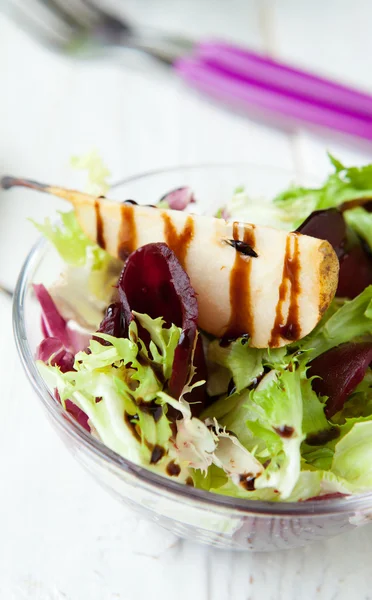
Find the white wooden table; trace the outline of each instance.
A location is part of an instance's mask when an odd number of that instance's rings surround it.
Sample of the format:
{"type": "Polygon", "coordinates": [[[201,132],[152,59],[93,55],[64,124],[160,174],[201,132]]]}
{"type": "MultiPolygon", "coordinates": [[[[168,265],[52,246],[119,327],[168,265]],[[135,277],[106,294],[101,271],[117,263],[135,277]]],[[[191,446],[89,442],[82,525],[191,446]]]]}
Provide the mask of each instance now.
{"type": "MultiPolygon", "coordinates": [[[[10,304],[0,296],[0,600],[143,600],[147,599],[178,600],[290,600],[372,598],[372,531],[371,526],[304,549],[270,554],[233,554],[183,542],[143,521],[108,496],[75,463],[52,431],[22,372],[12,338],[10,304]]],[[[6,18],[0,15],[0,171],[63,184],[72,182],[68,156],[97,147],[111,167],[114,179],[151,168],[200,161],[245,160],[279,165],[322,174],[327,171],[326,147],[347,162],[362,163],[372,159],[371,148],[359,148],[300,131],[291,136],[214,106],[188,90],[170,74],[142,63],[135,70],[124,56],[118,63],[73,63],[47,53],[28,38],[6,18]]],[[[272,0],[126,0],[126,11],[134,18],[202,36],[217,35],[235,40],[372,91],[371,40],[372,3],[362,0],[272,0]]],[[[27,217],[41,218],[54,212],[59,203],[45,197],[16,192],[1,197],[0,280],[11,286],[36,234],[27,217]]]]}

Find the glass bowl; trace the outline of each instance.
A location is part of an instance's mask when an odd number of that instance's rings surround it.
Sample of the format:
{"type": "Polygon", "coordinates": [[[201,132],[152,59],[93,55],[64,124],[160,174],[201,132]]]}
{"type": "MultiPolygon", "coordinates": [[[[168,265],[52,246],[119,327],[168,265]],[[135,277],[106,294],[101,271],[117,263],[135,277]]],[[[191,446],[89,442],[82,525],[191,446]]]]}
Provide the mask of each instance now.
{"type": "MultiPolygon", "coordinates": [[[[17,346],[23,366],[37,395],[40,399],[53,426],[68,448],[88,472],[113,495],[142,515],[181,537],[223,548],[259,551],[267,551],[302,546],[312,541],[330,537],[372,520],[372,493],[354,497],[293,503],[274,503],[242,500],[217,495],[177,483],[137,466],[111,450],[84,430],[56,401],[39,374],[34,361],[35,348],[41,339],[39,307],[32,293],[32,282],[42,282],[47,285],[57,278],[60,268],[60,259],[50,244],[41,239],[31,250],[20,273],[14,299],[14,329],[17,346]]],[[[292,173],[269,167],[259,167],[251,165],[208,165],[176,168],[153,172],[123,180],[113,188],[110,196],[122,200],[130,198],[145,204],[154,204],[166,191],[185,185],[193,187],[202,211],[212,213],[228,199],[237,186],[244,186],[249,194],[263,202],[273,196],[298,178],[292,173]]]]}

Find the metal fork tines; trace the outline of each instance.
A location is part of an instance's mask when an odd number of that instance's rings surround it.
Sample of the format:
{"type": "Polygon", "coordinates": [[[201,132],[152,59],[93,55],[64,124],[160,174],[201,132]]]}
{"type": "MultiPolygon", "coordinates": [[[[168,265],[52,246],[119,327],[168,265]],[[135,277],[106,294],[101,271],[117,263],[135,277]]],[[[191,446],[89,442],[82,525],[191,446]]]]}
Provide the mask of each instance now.
{"type": "Polygon", "coordinates": [[[51,49],[61,52],[77,54],[87,58],[101,54],[107,49],[118,47],[125,47],[140,50],[168,64],[172,64],[178,57],[183,55],[193,47],[193,42],[184,36],[166,34],[146,28],[133,27],[125,17],[117,16],[90,0],[8,0],[8,12],[18,23],[24,29],[41,43],[51,49]]]}

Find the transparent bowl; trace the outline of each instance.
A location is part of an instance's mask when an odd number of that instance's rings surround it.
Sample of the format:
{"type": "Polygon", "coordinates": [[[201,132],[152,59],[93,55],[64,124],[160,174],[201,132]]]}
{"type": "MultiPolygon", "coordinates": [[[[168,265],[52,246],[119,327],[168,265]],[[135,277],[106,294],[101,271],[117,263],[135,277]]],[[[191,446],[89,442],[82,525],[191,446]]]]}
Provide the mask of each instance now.
{"type": "MultiPolygon", "coordinates": [[[[55,429],[74,456],[97,481],[116,497],[142,515],[179,536],[218,547],[244,550],[267,551],[302,546],[312,541],[330,537],[372,520],[372,494],[347,498],[311,501],[301,503],[274,503],[242,500],[221,496],[179,484],[155,474],[132,463],[108,448],[88,433],[62,409],[48,389],[37,371],[34,360],[35,349],[41,339],[39,307],[32,293],[32,282],[51,283],[59,271],[60,259],[48,242],[41,240],[32,249],[26,260],[19,277],[14,300],[14,329],[17,346],[23,366],[55,429]]],[[[111,196],[122,200],[129,198],[147,204],[156,202],[165,192],[182,185],[190,185],[194,190],[204,212],[213,212],[229,198],[236,186],[244,185],[251,196],[260,199],[270,198],[298,178],[292,173],[269,167],[259,167],[251,165],[209,165],[177,168],[153,172],[127,179],[113,187],[111,196]]]]}

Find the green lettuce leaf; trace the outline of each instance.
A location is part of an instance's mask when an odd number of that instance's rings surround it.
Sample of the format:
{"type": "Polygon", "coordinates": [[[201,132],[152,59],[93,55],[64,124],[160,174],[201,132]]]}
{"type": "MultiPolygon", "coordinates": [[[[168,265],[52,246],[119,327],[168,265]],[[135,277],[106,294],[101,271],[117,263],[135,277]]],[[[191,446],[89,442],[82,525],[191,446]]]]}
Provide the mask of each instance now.
{"type": "Polygon", "coordinates": [[[304,443],[301,448],[301,453],[303,461],[303,466],[306,466],[306,468],[310,468],[323,470],[328,471],[331,467],[334,454],[334,444],[330,443],[330,445],[316,447],[310,446],[304,443]]]}
{"type": "Polygon", "coordinates": [[[372,436],[372,420],[355,422],[349,432],[336,444],[331,469],[334,474],[345,479],[352,487],[354,491],[358,492],[372,488],[372,446],[371,442],[372,436]]]}
{"type": "Polygon", "coordinates": [[[257,349],[249,347],[247,338],[241,337],[231,343],[227,346],[220,345],[219,340],[214,340],[209,344],[208,349],[207,358],[208,362],[228,370],[238,393],[252,384],[252,382],[263,374],[265,366],[275,367],[277,365],[287,364],[284,360],[286,353],[286,348],[281,348],[272,350],[268,349],[257,349]]]}
{"type": "Polygon", "coordinates": [[[265,441],[269,454],[270,464],[256,481],[255,488],[260,489],[267,487],[277,489],[282,499],[286,499],[292,491],[300,473],[300,447],[303,439],[302,424],[303,411],[301,389],[301,371],[297,369],[274,372],[276,376],[270,378],[269,383],[264,385],[259,385],[257,389],[252,391],[247,405],[248,413],[248,419],[247,424],[257,436],[258,432],[251,428],[257,425],[261,428],[259,437],[265,441]]]}
{"type": "Polygon", "coordinates": [[[255,491],[247,491],[241,486],[235,487],[230,480],[224,482],[219,473],[214,470],[207,475],[204,487],[216,492],[244,498],[288,501],[308,498],[321,493],[330,493],[335,490],[345,493],[346,483],[335,473],[329,474],[333,459],[337,441],[349,431],[353,424],[349,422],[339,429],[339,437],[333,423],[328,422],[324,413],[324,399],[318,397],[312,389],[311,380],[306,377],[307,366],[295,363],[289,367],[269,371],[255,390],[250,391],[246,389],[221,398],[206,410],[203,416],[214,415],[227,430],[233,432],[244,446],[259,460],[266,465],[265,470],[255,479],[255,491]],[[306,443],[306,436],[318,433],[325,435],[329,429],[337,437],[321,447],[311,446],[306,443]],[[337,483],[332,487],[325,484],[330,479],[337,483]],[[315,475],[307,475],[309,469],[318,473],[315,475]]]}
{"type": "Polygon", "coordinates": [[[247,490],[242,486],[236,485],[232,480],[227,478],[226,481],[222,481],[221,477],[213,475],[209,481],[207,475],[207,481],[209,482],[210,486],[204,489],[220,495],[228,496],[242,499],[274,502],[283,500],[279,493],[272,488],[255,489],[251,491],[247,490]]]}
{"type": "Polygon", "coordinates": [[[357,208],[350,210],[344,212],[344,216],[347,223],[361,238],[365,240],[372,250],[372,213],[367,212],[363,207],[357,207],[357,208]]]}
{"type": "Polygon", "coordinates": [[[89,330],[93,331],[98,328],[104,310],[111,301],[113,287],[116,283],[122,268],[122,263],[112,257],[87,237],[80,228],[74,212],[60,213],[61,224],[52,224],[48,218],[42,225],[34,223],[37,228],[55,247],[60,256],[66,265],[59,279],[51,286],[49,290],[62,316],[67,320],[72,319],[89,330]]]}
{"type": "Polygon", "coordinates": [[[233,196],[224,209],[221,209],[216,213],[216,217],[221,218],[227,213],[229,220],[236,220],[284,229],[291,230],[292,224],[292,219],[287,210],[284,210],[271,202],[249,196],[244,188],[237,188],[234,192],[233,196]]]}
{"type": "MultiPolygon", "coordinates": [[[[164,380],[169,380],[171,376],[172,370],[174,353],[179,341],[181,329],[173,324],[168,328],[163,327],[165,324],[162,318],[151,319],[148,315],[138,313],[133,311],[137,321],[150,335],[151,339],[148,352],[146,347],[141,340],[141,352],[145,355],[148,362],[153,368],[157,369],[161,368],[162,373],[164,380]]],[[[132,323],[130,330],[130,334],[134,340],[139,338],[136,324],[132,323]]]]}
{"type": "Polygon", "coordinates": [[[109,187],[108,179],[111,174],[108,168],[107,168],[97,150],[93,150],[84,155],[78,156],[73,156],[71,159],[71,164],[73,168],[87,172],[87,181],[85,187],[86,192],[97,196],[106,194],[110,186],[109,187]]]}
{"type": "Polygon", "coordinates": [[[270,488],[277,489],[281,498],[285,499],[291,492],[297,480],[300,470],[300,446],[303,439],[302,424],[302,418],[303,412],[301,390],[301,373],[299,369],[285,370],[271,370],[262,380],[256,389],[233,395],[225,399],[228,409],[225,414],[220,420],[221,424],[234,433],[242,444],[257,458],[264,463],[269,460],[269,464],[255,482],[255,489],[270,488]]]}
{"type": "Polygon", "coordinates": [[[53,244],[62,259],[66,264],[77,267],[84,266],[92,253],[92,269],[98,269],[102,268],[102,264],[107,258],[107,253],[96,245],[85,235],[77,221],[74,210],[66,213],[59,212],[61,224],[52,223],[48,217],[43,224],[39,224],[33,221],[32,222],[41,234],[53,244]]]}
{"type": "MultiPolygon", "coordinates": [[[[328,442],[324,442],[318,445],[320,446],[309,445],[306,439],[302,445],[301,450],[304,468],[319,469],[328,471],[333,470],[333,462],[336,450],[338,446],[342,441],[351,431],[356,424],[372,422],[371,416],[365,417],[358,416],[354,418],[345,418],[342,425],[332,425],[334,433],[330,438],[328,442]]],[[[336,471],[335,475],[340,475],[336,471]]],[[[344,480],[348,480],[346,476],[344,480]]]]}
{"type": "Polygon", "coordinates": [[[372,417],[372,370],[370,367],[367,371],[363,381],[359,384],[350,397],[349,397],[342,410],[332,417],[332,421],[343,425],[347,419],[365,417],[372,417]]]}
{"type": "Polygon", "coordinates": [[[303,362],[308,362],[332,348],[343,343],[372,334],[372,285],[367,288],[353,300],[343,302],[340,308],[335,311],[332,307],[325,315],[313,332],[292,346],[305,352],[299,360],[303,362]]]}
{"type": "Polygon", "coordinates": [[[261,463],[255,458],[254,454],[248,451],[240,442],[236,436],[229,432],[214,419],[201,420],[191,416],[190,406],[182,397],[177,401],[163,393],[158,394],[166,402],[178,410],[182,415],[182,419],[177,419],[174,443],[174,448],[178,461],[200,471],[207,476],[209,467],[214,465],[222,470],[236,486],[245,478],[256,478],[263,470],[261,463]]]}
{"type": "MultiPolygon", "coordinates": [[[[122,262],[115,259],[88,238],[82,230],[73,211],[65,213],[60,212],[60,223],[52,223],[50,219],[46,219],[43,224],[33,223],[41,234],[53,244],[65,264],[61,277],[49,290],[62,316],[67,320],[77,321],[78,325],[89,331],[94,331],[98,326],[102,318],[103,312],[111,300],[113,287],[116,283],[122,267],[122,262]]],[[[96,151],[81,157],[73,157],[72,164],[75,168],[88,170],[88,181],[86,187],[87,192],[97,195],[105,194],[108,188],[107,178],[110,174],[96,151]]]]}
{"type": "MultiPolygon", "coordinates": [[[[102,345],[98,340],[91,340],[88,352],[79,352],[75,358],[74,370],[63,374],[58,368],[38,362],[38,366],[44,378],[52,389],[58,389],[62,403],[69,399],[87,414],[91,428],[107,446],[136,463],[152,466],[152,453],[155,447],[161,448],[162,459],[156,462],[156,471],[163,464],[170,448],[171,427],[166,415],[166,407],[159,395],[163,388],[163,381],[158,379],[152,363],[147,360],[147,355],[139,350],[136,324],[131,322],[129,339],[120,339],[104,334],[95,335],[111,345],[102,345]]],[[[169,339],[173,337],[176,329],[178,338],[181,330],[172,325],[171,332],[164,328],[162,334],[159,320],[152,325],[157,337],[157,341],[163,352],[157,365],[159,370],[166,364],[173,361],[174,347],[169,345],[169,339]]]]}
{"type": "Polygon", "coordinates": [[[330,426],[324,412],[324,403],[313,390],[311,384],[312,379],[308,379],[304,376],[301,380],[301,390],[303,411],[302,430],[305,435],[312,434],[329,429],[330,426]]]}
{"type": "Polygon", "coordinates": [[[287,499],[287,501],[292,502],[302,501],[322,495],[337,493],[340,493],[348,495],[350,494],[350,487],[347,481],[331,472],[320,469],[315,471],[307,470],[302,470],[296,484],[291,494],[287,499]]]}
{"type": "MultiPolygon", "coordinates": [[[[168,475],[167,466],[171,460],[179,471],[177,481],[185,482],[188,477],[194,478],[196,469],[206,474],[211,464],[219,469],[237,485],[246,474],[255,477],[263,471],[262,464],[229,432],[214,419],[206,423],[192,416],[190,406],[184,399],[184,395],[201,382],[187,383],[179,399],[172,398],[166,393],[167,382],[170,378],[175,349],[182,331],[174,325],[166,329],[163,319],[152,319],[146,315],[135,313],[136,320],[151,334],[149,350],[139,338],[137,325],[134,320],[130,325],[128,338],[118,338],[102,333],[94,334],[97,339],[105,341],[108,345],[103,345],[96,339],[91,340],[88,351],[79,352],[75,357],[74,370],[62,374],[58,367],[38,362],[38,368],[51,389],[57,389],[63,406],[68,398],[87,415],[90,428],[107,446],[136,463],[143,465],[164,475],[168,475]],[[175,408],[183,415],[172,426],[166,415],[169,405],[175,408]]],[[[191,369],[190,382],[196,370],[191,369]]]]}
{"type": "Polygon", "coordinates": [[[286,212],[289,220],[293,229],[295,229],[308,217],[310,213],[316,210],[328,209],[339,206],[345,202],[356,199],[365,198],[372,195],[372,165],[368,165],[363,167],[347,167],[329,154],[330,161],[334,168],[334,172],[326,180],[323,185],[317,188],[307,188],[300,186],[293,186],[275,197],[274,202],[277,209],[286,212]]]}

